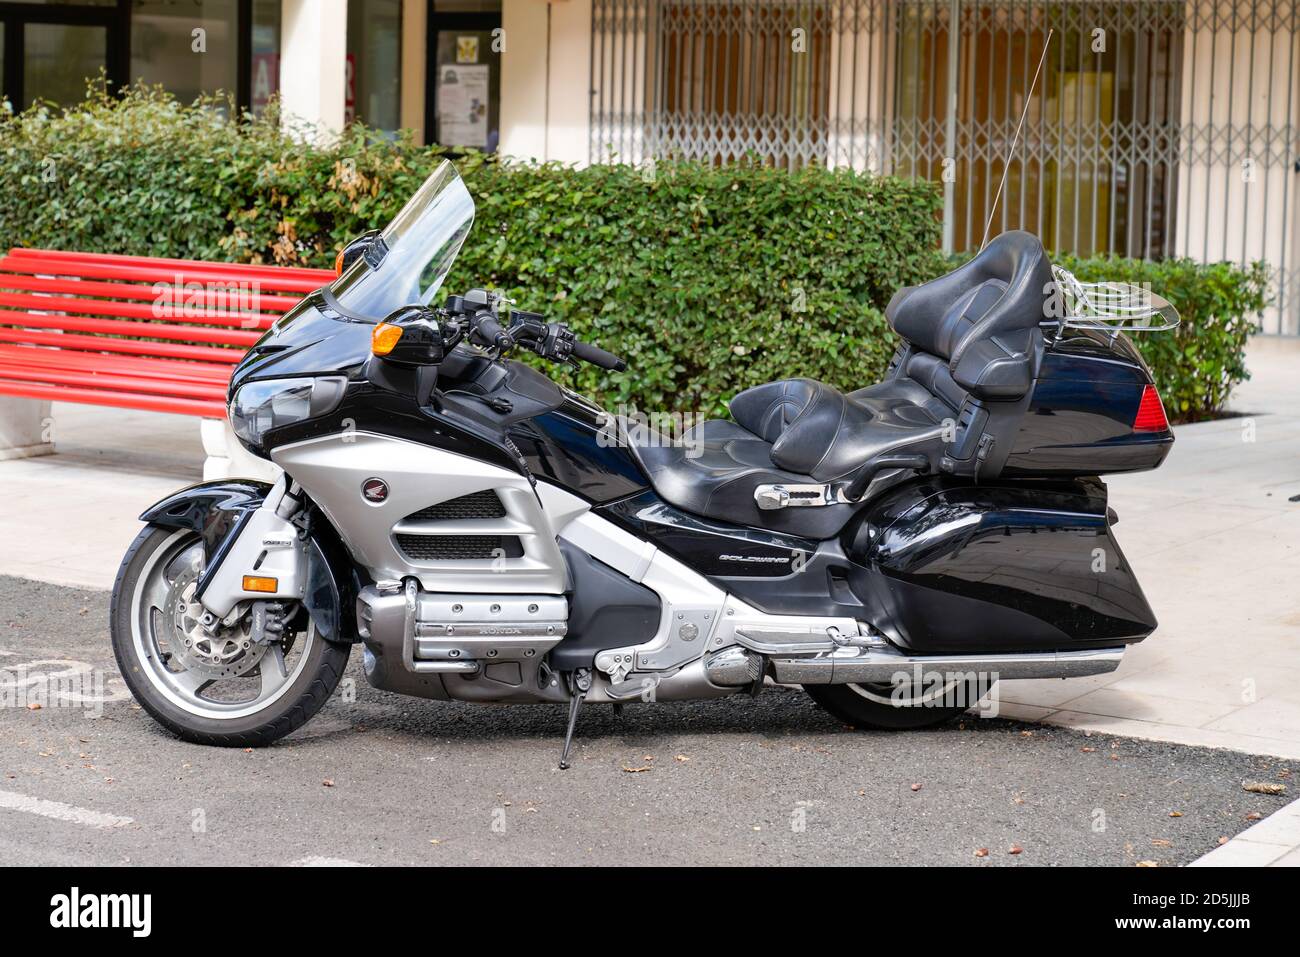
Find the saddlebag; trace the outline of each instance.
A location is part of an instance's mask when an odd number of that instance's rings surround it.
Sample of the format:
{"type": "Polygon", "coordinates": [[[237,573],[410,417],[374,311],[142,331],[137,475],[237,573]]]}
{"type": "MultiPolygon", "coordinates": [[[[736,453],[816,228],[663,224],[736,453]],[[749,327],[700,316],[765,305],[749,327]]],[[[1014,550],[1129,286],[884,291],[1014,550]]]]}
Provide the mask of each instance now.
{"type": "Polygon", "coordinates": [[[950,479],[930,478],[898,486],[870,504],[850,538],[851,584],[878,629],[900,647],[918,653],[970,653],[1066,650],[1111,646],[1143,639],[1156,628],[1156,619],[1113,535],[1104,484],[1096,478],[1057,482],[973,485],[950,479]]]}

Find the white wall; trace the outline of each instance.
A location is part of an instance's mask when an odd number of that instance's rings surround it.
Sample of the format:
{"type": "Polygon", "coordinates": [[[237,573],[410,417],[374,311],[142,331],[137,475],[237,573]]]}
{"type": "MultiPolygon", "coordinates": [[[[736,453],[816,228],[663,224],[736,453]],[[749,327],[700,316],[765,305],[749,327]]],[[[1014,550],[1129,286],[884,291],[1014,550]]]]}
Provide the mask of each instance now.
{"type": "Polygon", "coordinates": [[[587,163],[590,131],[591,0],[503,0],[502,19],[506,45],[502,54],[501,125],[500,152],[505,156],[579,164],[587,163]]]}
{"type": "Polygon", "coordinates": [[[305,124],[315,127],[320,136],[328,137],[341,131],[344,124],[347,0],[282,0],[282,28],[280,82],[282,107],[286,124],[292,128],[305,124]]]}

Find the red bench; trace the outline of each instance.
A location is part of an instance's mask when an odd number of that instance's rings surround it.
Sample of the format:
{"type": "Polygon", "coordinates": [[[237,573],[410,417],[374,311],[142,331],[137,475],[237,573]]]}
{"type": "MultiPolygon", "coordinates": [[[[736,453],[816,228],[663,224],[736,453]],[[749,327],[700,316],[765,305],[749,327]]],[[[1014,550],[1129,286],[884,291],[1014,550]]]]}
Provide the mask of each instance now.
{"type": "MultiPolygon", "coordinates": [[[[184,414],[224,420],[226,388],[234,366],[267,327],[306,294],[333,280],[333,271],[14,248],[0,259],[0,395],[38,401],[48,415],[47,401],[63,401],[184,414]]],[[[0,437],[0,445],[21,446],[12,435],[0,437]]],[[[9,432],[22,432],[21,425],[11,420],[9,432]]],[[[26,455],[41,451],[30,444],[26,455]]]]}

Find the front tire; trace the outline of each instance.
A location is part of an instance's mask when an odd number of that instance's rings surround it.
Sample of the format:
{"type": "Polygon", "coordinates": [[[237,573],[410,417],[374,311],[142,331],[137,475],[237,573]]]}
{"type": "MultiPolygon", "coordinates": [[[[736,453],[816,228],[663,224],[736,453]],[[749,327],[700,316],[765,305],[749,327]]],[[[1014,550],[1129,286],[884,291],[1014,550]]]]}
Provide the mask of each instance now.
{"type": "Polygon", "coordinates": [[[266,643],[255,642],[237,625],[211,638],[189,628],[193,585],[202,567],[204,550],[200,537],[192,531],[149,526],[135,539],[124,559],[114,585],[110,614],[111,641],[120,672],[137,702],[158,722],[178,737],[194,743],[228,747],[265,746],[298,728],[317,713],[337,687],[347,663],[351,647],[321,639],[304,610],[295,608],[282,638],[266,643]]]}
{"type": "Polygon", "coordinates": [[[949,721],[973,707],[989,688],[976,681],[951,683],[911,697],[908,693],[897,693],[892,685],[845,684],[835,685],[804,685],[804,690],[820,705],[835,717],[857,729],[872,730],[907,730],[933,727],[949,721]]]}

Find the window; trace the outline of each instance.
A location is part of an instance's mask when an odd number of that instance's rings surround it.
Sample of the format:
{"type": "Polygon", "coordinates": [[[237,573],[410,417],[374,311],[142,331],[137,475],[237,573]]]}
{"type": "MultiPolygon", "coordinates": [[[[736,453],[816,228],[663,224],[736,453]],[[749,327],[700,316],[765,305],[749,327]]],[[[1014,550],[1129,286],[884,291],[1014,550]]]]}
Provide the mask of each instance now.
{"type": "Polygon", "coordinates": [[[182,101],[189,102],[206,93],[226,92],[236,94],[239,54],[237,27],[237,0],[134,0],[131,21],[131,80],[162,85],[182,101]]]}

